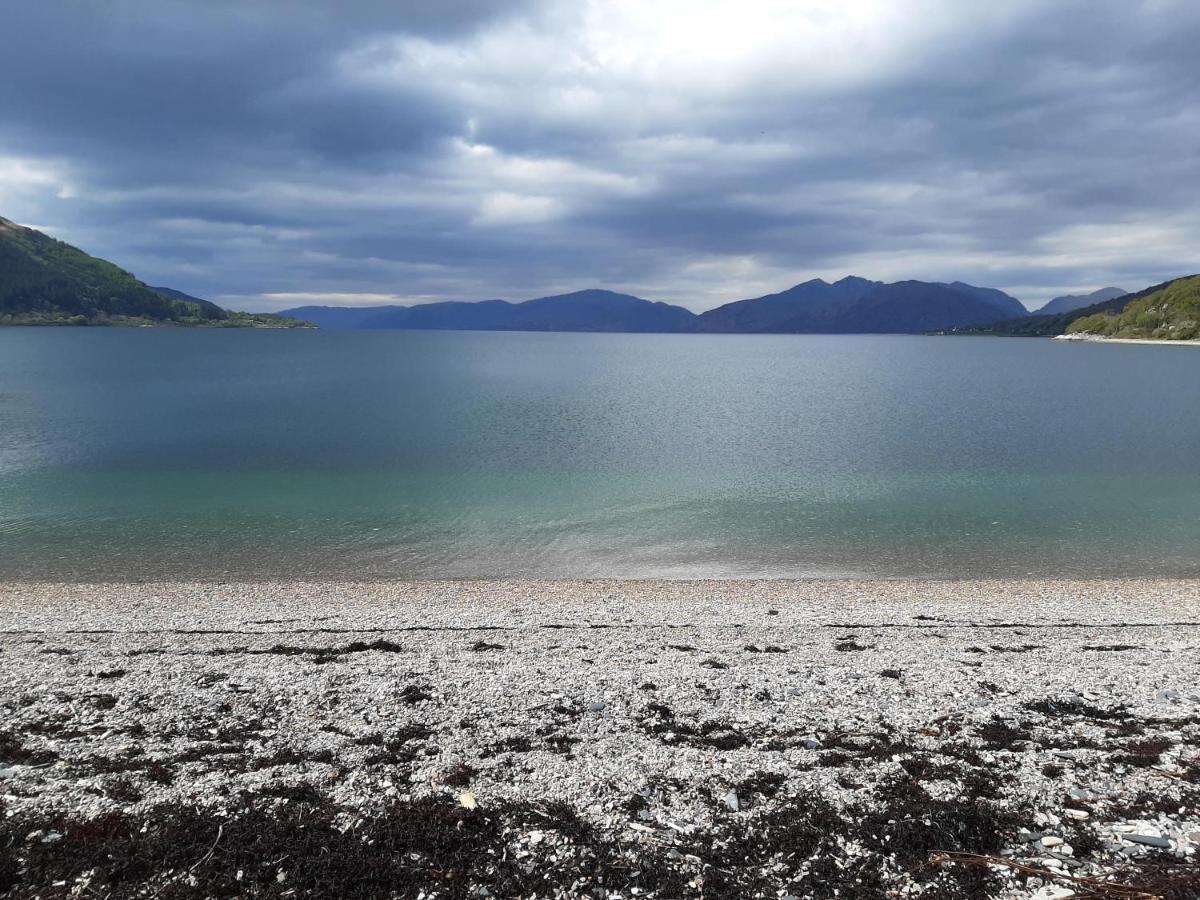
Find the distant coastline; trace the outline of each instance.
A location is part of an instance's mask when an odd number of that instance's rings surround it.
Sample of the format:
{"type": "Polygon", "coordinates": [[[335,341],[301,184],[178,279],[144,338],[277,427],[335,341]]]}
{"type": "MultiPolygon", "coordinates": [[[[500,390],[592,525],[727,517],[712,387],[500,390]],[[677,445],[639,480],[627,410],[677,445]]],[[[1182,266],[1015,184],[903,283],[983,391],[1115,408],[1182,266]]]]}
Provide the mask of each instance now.
{"type": "Polygon", "coordinates": [[[234,311],[174,288],[149,285],[114,264],[0,216],[0,325],[286,328],[362,329],[697,334],[984,334],[998,336],[1048,336],[1077,333],[1125,338],[1191,340],[1200,338],[1200,275],[1177,278],[1129,295],[1117,287],[1055,298],[1035,313],[1005,291],[965,283],[910,280],[888,283],[850,275],[831,283],[817,277],[777,293],[734,301],[697,313],[686,307],[595,287],[515,302],[499,299],[382,306],[302,306],[275,313],[234,311]]]}
{"type": "Polygon", "coordinates": [[[108,317],[58,316],[0,316],[0,327],[17,328],[122,328],[161,329],[195,329],[212,330],[235,329],[270,330],[317,330],[318,326],[308,322],[262,313],[229,312],[224,319],[160,319],[118,316],[108,317]]]}

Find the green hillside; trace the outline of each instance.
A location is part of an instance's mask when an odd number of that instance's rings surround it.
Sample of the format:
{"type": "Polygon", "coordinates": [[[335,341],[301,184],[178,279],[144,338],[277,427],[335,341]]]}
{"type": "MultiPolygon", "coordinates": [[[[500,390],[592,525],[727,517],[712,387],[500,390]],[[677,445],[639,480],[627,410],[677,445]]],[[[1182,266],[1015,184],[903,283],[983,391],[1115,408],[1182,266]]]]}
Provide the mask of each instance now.
{"type": "Polygon", "coordinates": [[[1145,296],[1132,300],[1119,313],[1098,312],[1075,319],[1066,329],[1067,334],[1087,334],[1109,337],[1169,340],[1200,340],[1200,275],[1175,280],[1145,296]]]}
{"type": "Polygon", "coordinates": [[[229,312],[210,302],[164,289],[153,289],[112,263],[92,256],[68,244],[0,217],[0,325],[107,325],[245,327],[305,327],[307,323],[271,315],[229,312]]]}
{"type": "Polygon", "coordinates": [[[1138,292],[1108,299],[1086,307],[1059,314],[1036,314],[979,326],[959,328],[944,333],[953,334],[1028,337],[1052,337],[1067,333],[1074,323],[1081,319],[1097,315],[1119,315],[1132,303],[1151,296],[1178,282],[1189,280],[1196,276],[1188,276],[1148,287],[1138,292]]]}

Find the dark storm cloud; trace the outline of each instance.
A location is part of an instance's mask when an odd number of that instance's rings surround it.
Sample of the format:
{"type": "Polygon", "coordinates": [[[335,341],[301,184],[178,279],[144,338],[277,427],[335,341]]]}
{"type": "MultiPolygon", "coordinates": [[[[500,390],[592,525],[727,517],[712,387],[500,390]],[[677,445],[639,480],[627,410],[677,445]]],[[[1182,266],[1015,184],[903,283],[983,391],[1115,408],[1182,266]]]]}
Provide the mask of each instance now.
{"type": "Polygon", "coordinates": [[[8,8],[0,43],[7,74],[0,82],[0,213],[51,231],[156,281],[253,308],[277,308],[326,295],[334,301],[531,296],[595,283],[701,308],[819,275],[966,280],[1003,287],[1034,303],[1058,292],[1115,283],[1131,289],[1195,269],[1200,220],[1185,186],[1200,181],[1200,66],[1195,61],[1200,9],[1184,1],[1001,3],[985,10],[930,0],[739,4],[599,2],[572,4],[459,2],[81,2],[8,8]]]}

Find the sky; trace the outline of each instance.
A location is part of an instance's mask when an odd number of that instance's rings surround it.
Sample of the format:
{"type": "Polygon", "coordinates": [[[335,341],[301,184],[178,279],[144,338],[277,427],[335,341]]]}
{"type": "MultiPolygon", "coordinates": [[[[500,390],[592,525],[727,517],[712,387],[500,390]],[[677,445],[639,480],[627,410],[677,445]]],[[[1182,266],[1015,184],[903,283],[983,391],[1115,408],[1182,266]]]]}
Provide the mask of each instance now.
{"type": "Polygon", "coordinates": [[[118,263],[151,284],[170,286],[235,308],[272,311],[311,303],[353,305],[532,297],[598,286],[702,310],[814,278],[961,280],[1006,290],[1033,308],[1059,294],[1115,285],[1131,290],[1200,269],[1200,4],[1192,0],[559,0],[339,0],[105,0],[44,0],[6,5],[0,39],[0,214],[118,263]]]}

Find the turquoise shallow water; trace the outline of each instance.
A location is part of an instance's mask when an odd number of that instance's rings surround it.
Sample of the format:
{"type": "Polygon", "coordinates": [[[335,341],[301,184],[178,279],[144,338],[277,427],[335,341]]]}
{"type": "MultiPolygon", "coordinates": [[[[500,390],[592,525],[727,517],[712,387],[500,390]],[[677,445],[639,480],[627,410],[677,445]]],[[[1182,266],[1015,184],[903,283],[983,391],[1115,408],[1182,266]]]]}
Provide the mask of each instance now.
{"type": "Polygon", "coordinates": [[[1200,575],[1200,353],[1188,348],[1076,345],[1040,340],[871,336],[690,336],[487,333],[0,329],[0,576],[45,578],[534,576],[538,577],[1200,575]]]}

